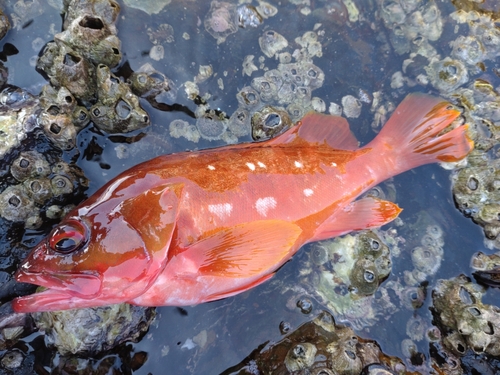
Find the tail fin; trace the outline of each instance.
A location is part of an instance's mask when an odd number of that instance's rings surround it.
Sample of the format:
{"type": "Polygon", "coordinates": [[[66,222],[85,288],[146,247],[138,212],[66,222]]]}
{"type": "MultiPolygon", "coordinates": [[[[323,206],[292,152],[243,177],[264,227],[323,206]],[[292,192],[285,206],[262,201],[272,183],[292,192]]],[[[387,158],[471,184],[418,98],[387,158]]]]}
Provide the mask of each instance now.
{"type": "Polygon", "coordinates": [[[447,132],[448,127],[461,113],[449,103],[441,99],[421,94],[411,94],[406,97],[396,109],[377,137],[366,147],[372,147],[384,153],[390,153],[398,173],[425,164],[437,162],[452,162],[462,160],[473,148],[473,141],[467,136],[467,125],[461,125],[447,132]]]}

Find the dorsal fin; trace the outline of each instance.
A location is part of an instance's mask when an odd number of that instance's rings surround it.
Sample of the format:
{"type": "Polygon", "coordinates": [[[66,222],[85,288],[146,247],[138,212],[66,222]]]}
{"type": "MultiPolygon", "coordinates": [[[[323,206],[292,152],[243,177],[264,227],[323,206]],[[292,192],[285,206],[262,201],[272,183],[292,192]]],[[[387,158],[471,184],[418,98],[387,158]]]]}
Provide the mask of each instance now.
{"type": "Polygon", "coordinates": [[[272,144],[278,144],[289,143],[298,137],[310,142],[316,142],[321,143],[325,142],[331,147],[335,149],[348,150],[354,150],[358,148],[358,142],[350,130],[348,122],[345,118],[338,116],[322,114],[310,111],[296,125],[288,131],[272,140],[272,144]]]}

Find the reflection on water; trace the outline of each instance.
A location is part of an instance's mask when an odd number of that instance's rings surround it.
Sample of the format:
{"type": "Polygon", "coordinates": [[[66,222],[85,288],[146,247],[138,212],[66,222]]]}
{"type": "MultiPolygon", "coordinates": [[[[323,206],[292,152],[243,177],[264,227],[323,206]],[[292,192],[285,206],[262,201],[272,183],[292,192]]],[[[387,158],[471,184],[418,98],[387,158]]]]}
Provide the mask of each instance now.
{"type": "MultiPolygon", "coordinates": [[[[96,44],[96,48],[81,52],[91,61],[108,47],[112,54],[95,74],[86,71],[91,88],[80,95],[70,90],[95,121],[78,133],[75,149],[62,152],[42,137],[36,148],[51,160],[75,161],[89,181],[88,196],[118,173],[140,162],[165,153],[207,148],[271,137],[310,110],[338,114],[343,113],[362,144],[373,138],[395,107],[410,92],[418,91],[444,96],[464,108],[479,150],[472,156],[481,173],[496,176],[487,161],[496,157],[498,87],[498,26],[486,18],[498,11],[467,1],[452,3],[425,1],[306,0],[229,2],[173,1],[162,9],[162,2],[139,2],[141,10],[125,1],[116,20],[103,26],[97,17],[83,20],[90,29],[104,30],[110,44],[96,44]],[[143,98],[129,101],[128,79],[143,98]],[[107,93],[104,101],[96,101],[92,87],[107,93]],[[136,122],[123,121],[133,115],[136,122]],[[488,132],[478,124],[489,125],[488,132]]],[[[434,165],[395,177],[377,192],[405,208],[399,219],[387,226],[382,237],[391,250],[392,271],[378,289],[367,296],[353,296],[349,279],[340,277],[339,264],[316,263],[311,245],[303,249],[270,281],[236,297],[188,308],[159,307],[156,320],[138,344],[127,344],[93,359],[65,358],[46,348],[41,334],[34,334],[3,350],[2,366],[18,373],[34,368],[37,373],[90,373],[113,368],[113,373],[161,374],[167,369],[173,374],[221,373],[228,369],[257,374],[259,358],[277,342],[327,309],[338,323],[351,324],[360,340],[375,340],[385,354],[401,358],[409,370],[428,374],[434,364],[463,374],[479,371],[482,350],[497,343],[493,332],[489,341],[473,348],[480,354],[454,350],[450,343],[470,344],[452,328],[440,333],[433,324],[431,295],[439,279],[450,279],[462,273],[471,276],[470,257],[476,251],[492,252],[484,247],[482,231],[454,208],[448,171],[434,165]],[[325,290],[320,278],[329,272],[333,292],[325,290]],[[436,237],[431,228],[439,228],[443,235],[436,237]],[[313,305],[303,309],[304,300],[313,305]]],[[[59,77],[60,66],[35,69],[38,58],[63,27],[60,2],[18,1],[7,2],[4,10],[11,20],[12,28],[2,42],[1,58],[8,70],[8,82],[38,96],[47,80],[59,77]]],[[[474,191],[473,207],[460,207],[492,236],[498,234],[498,204],[495,200],[495,177],[483,187],[482,180],[461,179],[460,203],[474,191]],[[484,197],[488,196],[488,211],[483,211],[484,197]]],[[[17,263],[58,218],[30,232],[2,219],[2,258],[17,258],[4,266],[6,284],[17,263]]],[[[76,66],[79,62],[69,49],[63,51],[60,64],[76,66]]],[[[489,289],[482,303],[496,303],[499,292],[489,289]]],[[[326,365],[327,348],[316,359],[318,368],[326,365]]],[[[4,177],[14,157],[6,157],[0,171],[4,177]]],[[[347,341],[338,349],[329,338],[333,354],[355,344],[347,341]]],[[[476,324],[483,328],[496,323],[496,315],[476,324]]],[[[70,39],[64,47],[78,49],[77,41],[70,39]]],[[[54,61],[62,47],[54,43],[54,61]]],[[[86,38],[76,32],[63,38],[86,38]]],[[[288,367],[301,371],[312,364],[288,367]]],[[[490,238],[489,247],[498,247],[495,238],[490,238]]],[[[13,181],[2,181],[2,191],[13,181]]],[[[462,335],[475,335],[474,327],[462,335]]],[[[354,374],[362,371],[353,363],[354,374]]],[[[81,194],[70,203],[78,204],[81,194]]],[[[103,20],[114,14],[102,14],[103,20]]],[[[488,358],[493,367],[497,360],[488,358]]]]}

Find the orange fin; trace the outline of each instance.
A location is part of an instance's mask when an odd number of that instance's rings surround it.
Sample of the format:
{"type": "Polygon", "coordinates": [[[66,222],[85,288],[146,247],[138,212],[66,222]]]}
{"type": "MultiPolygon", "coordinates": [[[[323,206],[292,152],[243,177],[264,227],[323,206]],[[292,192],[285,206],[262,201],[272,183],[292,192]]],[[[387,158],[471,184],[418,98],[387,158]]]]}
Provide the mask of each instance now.
{"type": "Polygon", "coordinates": [[[357,140],[351,132],[347,121],[344,117],[322,114],[310,111],[297,124],[297,125],[282,135],[275,138],[271,142],[276,144],[289,143],[298,137],[312,143],[315,142],[321,143],[325,142],[331,147],[335,149],[348,150],[352,150],[357,149],[359,145],[357,140]]]}
{"type": "Polygon", "coordinates": [[[294,245],[302,230],[295,224],[280,220],[263,220],[237,225],[233,227],[220,229],[197,242],[179,255],[189,258],[197,267],[199,275],[208,275],[237,278],[242,277],[249,277],[265,273],[269,270],[274,270],[290,258],[297,249],[294,245]]]}
{"type": "Polygon", "coordinates": [[[253,288],[263,283],[268,280],[273,276],[274,276],[274,272],[259,279],[254,282],[244,286],[228,291],[225,292],[212,294],[206,297],[205,302],[213,301],[221,299],[230,297],[240,293],[244,292],[253,288]]]}
{"type": "Polygon", "coordinates": [[[460,126],[448,132],[444,131],[452,122],[460,116],[460,111],[447,102],[441,99],[421,94],[410,94],[403,100],[373,142],[376,146],[395,150],[398,168],[397,173],[425,164],[443,161],[448,162],[462,160],[473,148],[473,143],[467,134],[467,125],[460,126]]]}
{"type": "Polygon", "coordinates": [[[402,210],[395,204],[391,202],[372,197],[365,197],[349,204],[341,212],[336,212],[326,221],[319,227],[317,232],[312,241],[316,241],[330,238],[348,233],[352,231],[372,228],[381,226],[390,222],[396,218],[402,210]]]}
{"type": "Polygon", "coordinates": [[[150,255],[156,254],[158,251],[167,250],[174,230],[179,208],[179,196],[183,186],[182,184],[166,184],[150,189],[134,197],[124,200],[120,209],[123,219],[139,233],[150,255]]]}

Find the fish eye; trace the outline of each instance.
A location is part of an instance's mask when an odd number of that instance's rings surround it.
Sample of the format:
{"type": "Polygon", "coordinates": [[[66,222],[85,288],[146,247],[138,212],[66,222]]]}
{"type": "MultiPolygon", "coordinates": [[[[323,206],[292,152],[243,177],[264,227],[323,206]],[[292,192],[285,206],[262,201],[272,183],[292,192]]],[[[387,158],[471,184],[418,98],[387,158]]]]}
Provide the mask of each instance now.
{"type": "Polygon", "coordinates": [[[69,254],[82,248],[88,242],[88,230],[84,224],[74,219],[70,219],[63,224],[55,228],[50,235],[48,242],[50,249],[62,254],[69,254]]]}

